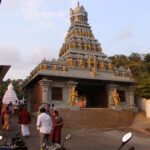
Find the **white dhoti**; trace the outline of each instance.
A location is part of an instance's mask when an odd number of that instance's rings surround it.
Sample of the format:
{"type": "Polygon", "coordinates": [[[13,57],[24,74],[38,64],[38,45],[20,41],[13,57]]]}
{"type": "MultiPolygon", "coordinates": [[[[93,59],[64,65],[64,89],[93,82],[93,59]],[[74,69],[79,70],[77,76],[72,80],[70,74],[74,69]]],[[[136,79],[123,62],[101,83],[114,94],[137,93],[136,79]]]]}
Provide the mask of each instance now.
{"type": "Polygon", "coordinates": [[[22,136],[29,136],[30,134],[29,130],[28,125],[23,125],[22,123],[21,128],[22,136]]]}

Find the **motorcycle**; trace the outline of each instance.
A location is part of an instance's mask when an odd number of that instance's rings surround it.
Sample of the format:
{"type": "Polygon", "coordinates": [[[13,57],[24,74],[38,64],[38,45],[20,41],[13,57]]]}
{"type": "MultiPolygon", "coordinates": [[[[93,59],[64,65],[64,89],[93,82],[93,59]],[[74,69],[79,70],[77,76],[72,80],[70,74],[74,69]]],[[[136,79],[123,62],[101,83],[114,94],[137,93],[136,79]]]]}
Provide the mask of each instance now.
{"type": "MultiPolygon", "coordinates": [[[[124,145],[130,141],[133,136],[131,132],[127,133],[122,137],[122,143],[119,148],[118,150],[119,150],[123,149],[121,148],[125,146],[124,145]]],[[[134,150],[135,149],[133,145],[132,147],[131,147],[127,150],[134,150]]]]}
{"type": "Polygon", "coordinates": [[[1,134],[0,139],[0,150],[28,150],[28,149],[24,141],[20,138],[19,134],[18,132],[15,136],[15,138],[14,136],[11,140],[11,142],[9,142],[5,139],[7,138],[4,138],[1,134]]]}

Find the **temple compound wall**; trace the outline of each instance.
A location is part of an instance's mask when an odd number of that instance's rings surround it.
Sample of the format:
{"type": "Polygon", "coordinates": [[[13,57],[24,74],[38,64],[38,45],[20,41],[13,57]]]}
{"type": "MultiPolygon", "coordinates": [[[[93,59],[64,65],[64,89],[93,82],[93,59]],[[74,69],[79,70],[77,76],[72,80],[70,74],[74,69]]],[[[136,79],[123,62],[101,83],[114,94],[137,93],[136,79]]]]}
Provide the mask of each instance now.
{"type": "Polygon", "coordinates": [[[100,109],[94,108],[87,109],[89,108],[85,109],[82,109],[79,111],[67,109],[59,109],[59,111],[61,115],[64,119],[65,124],[64,125],[65,128],[74,128],[72,129],[79,128],[87,129],[94,128],[109,128],[122,127],[126,127],[131,125],[134,119],[134,115],[132,110],[130,109],[124,109],[120,111],[116,111],[112,109],[106,108],[98,108],[100,109]]]}

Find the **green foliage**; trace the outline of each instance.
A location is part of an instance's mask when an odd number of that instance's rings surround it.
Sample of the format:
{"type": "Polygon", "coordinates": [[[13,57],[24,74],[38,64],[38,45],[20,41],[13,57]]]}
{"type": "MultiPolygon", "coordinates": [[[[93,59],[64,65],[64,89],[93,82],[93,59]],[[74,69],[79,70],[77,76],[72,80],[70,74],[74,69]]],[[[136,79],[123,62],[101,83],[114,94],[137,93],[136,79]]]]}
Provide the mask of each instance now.
{"type": "Polygon", "coordinates": [[[146,63],[150,63],[150,53],[149,53],[145,55],[144,60],[146,63]]]}
{"type": "Polygon", "coordinates": [[[126,66],[128,63],[127,64],[128,61],[126,56],[124,55],[116,55],[109,58],[111,59],[113,64],[114,64],[114,66],[118,67],[122,66],[126,66]]]}
{"type": "Polygon", "coordinates": [[[139,87],[141,90],[141,96],[148,99],[150,98],[150,74],[145,74],[141,79],[139,83],[139,87]]]}
{"type": "Polygon", "coordinates": [[[150,55],[149,53],[145,55],[140,54],[136,53],[132,53],[130,56],[118,55],[112,56],[108,58],[111,59],[114,66],[119,67],[130,68],[132,72],[134,79],[135,77],[136,82],[135,87],[136,91],[135,91],[137,95],[139,95],[145,98],[150,98],[150,55]]]}
{"type": "Polygon", "coordinates": [[[137,53],[132,53],[128,58],[130,62],[141,62],[141,55],[137,53]]]}

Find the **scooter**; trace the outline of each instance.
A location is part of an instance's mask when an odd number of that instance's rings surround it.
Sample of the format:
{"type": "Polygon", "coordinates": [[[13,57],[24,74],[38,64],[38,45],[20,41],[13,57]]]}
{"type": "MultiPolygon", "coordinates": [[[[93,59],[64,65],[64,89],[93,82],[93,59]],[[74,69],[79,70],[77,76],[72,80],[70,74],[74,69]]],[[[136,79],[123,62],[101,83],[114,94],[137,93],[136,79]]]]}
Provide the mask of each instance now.
{"type": "MultiPolygon", "coordinates": [[[[133,136],[134,135],[130,132],[128,133],[126,133],[122,138],[122,144],[120,146],[118,150],[121,150],[124,146],[124,145],[130,141],[133,136]]],[[[135,149],[133,145],[132,147],[131,147],[127,150],[134,150],[135,149]]]]}
{"type": "Polygon", "coordinates": [[[19,134],[18,132],[15,136],[15,138],[14,136],[11,140],[11,142],[9,142],[5,139],[7,138],[4,138],[1,134],[0,139],[0,150],[28,150],[28,149],[24,141],[20,138],[19,134]]]}

